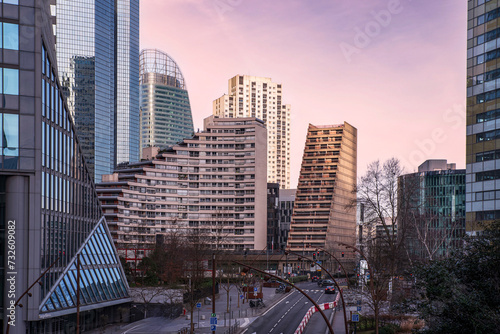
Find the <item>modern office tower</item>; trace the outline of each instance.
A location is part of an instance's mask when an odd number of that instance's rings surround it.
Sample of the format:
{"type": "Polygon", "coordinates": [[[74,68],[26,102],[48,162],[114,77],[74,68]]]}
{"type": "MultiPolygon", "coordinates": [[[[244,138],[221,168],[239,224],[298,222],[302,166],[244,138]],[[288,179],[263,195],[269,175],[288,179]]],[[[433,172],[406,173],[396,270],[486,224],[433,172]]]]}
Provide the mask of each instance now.
{"type": "Polygon", "coordinates": [[[139,160],[139,84],[137,80],[139,76],[139,0],[56,0],[51,10],[54,17],[57,46],[57,58],[63,91],[68,101],[69,111],[74,118],[84,154],[91,172],[96,181],[100,181],[103,174],[110,174],[118,163],[139,160]]]}
{"type": "Polygon", "coordinates": [[[162,149],[170,147],[186,138],[190,138],[194,131],[190,103],[185,81],[179,67],[169,55],[159,50],[153,49],[141,50],[140,59],[140,96],[141,112],[140,117],[141,131],[140,135],[141,141],[141,150],[146,147],[158,147],[162,149]]]}
{"type": "Polygon", "coordinates": [[[462,246],[462,239],[465,234],[465,170],[456,170],[456,164],[447,164],[447,160],[428,160],[419,166],[417,173],[400,176],[398,182],[398,194],[408,194],[409,200],[400,201],[400,210],[411,213],[411,215],[404,215],[406,219],[398,220],[398,229],[404,232],[404,238],[405,248],[410,258],[414,261],[431,260],[445,257],[450,255],[452,250],[462,246]],[[410,203],[411,207],[407,207],[406,203],[410,203]]]}
{"type": "Polygon", "coordinates": [[[500,122],[500,109],[497,104],[500,100],[500,84],[496,62],[500,56],[500,44],[497,45],[497,38],[500,31],[500,26],[497,19],[500,15],[500,5],[497,1],[469,0],[468,5],[467,75],[467,119],[466,164],[466,229],[468,234],[473,235],[481,229],[479,222],[489,222],[500,218],[500,196],[486,197],[482,194],[500,189],[500,122]]]}
{"type": "Polygon", "coordinates": [[[228,93],[217,99],[213,103],[213,114],[220,117],[255,117],[263,120],[267,127],[268,149],[267,157],[268,175],[267,179],[269,183],[279,183],[281,189],[290,189],[290,105],[283,104],[282,99],[282,85],[277,83],[272,82],[270,78],[259,77],[244,75],[238,75],[228,80],[228,93]]]}
{"type": "Polygon", "coordinates": [[[116,306],[130,301],[127,283],[103,215],[92,180],[83,157],[73,122],[59,84],[53,31],[50,22],[49,1],[26,1],[4,0],[0,2],[1,50],[0,68],[2,101],[0,111],[1,144],[0,165],[0,231],[2,238],[0,249],[0,278],[3,290],[0,296],[0,324],[4,333],[9,326],[10,333],[76,333],[77,292],[79,286],[80,327],[82,331],[95,328],[104,316],[115,322],[120,313],[116,306]],[[19,306],[13,306],[20,297],[19,306]],[[76,265],[80,261],[80,271],[76,265]]]}
{"type": "Polygon", "coordinates": [[[268,183],[267,186],[267,243],[266,245],[268,253],[269,253],[277,249],[276,245],[278,245],[279,235],[279,221],[279,184],[275,183],[268,183]]]}
{"type": "Polygon", "coordinates": [[[296,193],[296,189],[279,189],[279,217],[280,221],[279,226],[279,240],[278,244],[277,249],[285,249],[287,244],[288,236],[290,230],[290,226],[295,198],[296,193]]]}
{"type": "Polygon", "coordinates": [[[344,124],[336,125],[319,126],[309,125],[295,200],[287,248],[296,252],[313,252],[317,247],[332,250],[344,248],[339,246],[338,241],[355,246],[356,222],[356,210],[346,208],[356,200],[355,190],[357,170],[357,129],[344,121],[344,124]]]}
{"type": "Polygon", "coordinates": [[[163,152],[151,160],[121,166],[111,175],[103,177],[104,182],[98,184],[97,189],[101,203],[119,254],[134,266],[147,251],[154,248],[158,236],[170,233],[174,231],[183,232],[193,229],[198,229],[212,239],[212,247],[227,250],[242,251],[247,249],[263,250],[266,246],[267,216],[266,148],[266,130],[263,122],[254,118],[224,119],[211,116],[204,120],[204,130],[163,152]]]}

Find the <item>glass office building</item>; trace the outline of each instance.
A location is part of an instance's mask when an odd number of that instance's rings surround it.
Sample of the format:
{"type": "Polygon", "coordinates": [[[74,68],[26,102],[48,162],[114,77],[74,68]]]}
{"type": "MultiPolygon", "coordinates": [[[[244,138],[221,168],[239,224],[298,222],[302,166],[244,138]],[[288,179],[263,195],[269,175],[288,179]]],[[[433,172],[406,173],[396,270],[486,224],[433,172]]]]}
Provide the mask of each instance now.
{"type": "Polygon", "coordinates": [[[0,2],[1,47],[0,59],[1,87],[0,121],[2,148],[0,158],[0,232],[2,236],[0,250],[0,280],[7,283],[0,291],[0,324],[5,332],[10,325],[10,333],[52,333],[75,332],[78,286],[80,290],[81,331],[97,327],[103,314],[112,322],[119,317],[116,306],[130,301],[127,283],[98,201],[93,181],[85,162],[73,122],[58,79],[54,38],[51,24],[48,1],[24,1],[4,0],[0,2]],[[31,295],[24,295],[18,302],[24,306],[12,306],[28,288],[31,295]],[[79,271],[76,266],[79,257],[81,264],[79,271]]]}
{"type": "Polygon", "coordinates": [[[449,256],[453,250],[463,246],[463,237],[465,233],[465,170],[455,170],[455,164],[448,164],[446,160],[428,160],[419,166],[417,173],[408,174],[400,176],[398,182],[398,195],[403,196],[408,196],[408,200],[399,200],[400,212],[408,212],[412,214],[401,215],[406,219],[399,219],[398,224],[398,229],[404,232],[405,249],[409,258],[413,261],[426,261],[449,256]]]}
{"type": "Polygon", "coordinates": [[[153,49],[146,49],[140,53],[140,89],[141,113],[140,117],[141,131],[141,150],[146,147],[154,146],[164,149],[172,146],[193,135],[193,122],[189,98],[184,78],[179,67],[169,55],[159,50],[153,49]]]}
{"type": "Polygon", "coordinates": [[[51,9],[56,21],[55,29],[57,42],[57,58],[60,76],[70,113],[74,115],[75,121],[81,140],[85,158],[96,181],[100,181],[101,175],[111,173],[117,163],[128,161],[137,161],[139,157],[139,86],[137,80],[139,73],[139,0],[107,0],[103,1],[89,0],[57,0],[51,9]]]}

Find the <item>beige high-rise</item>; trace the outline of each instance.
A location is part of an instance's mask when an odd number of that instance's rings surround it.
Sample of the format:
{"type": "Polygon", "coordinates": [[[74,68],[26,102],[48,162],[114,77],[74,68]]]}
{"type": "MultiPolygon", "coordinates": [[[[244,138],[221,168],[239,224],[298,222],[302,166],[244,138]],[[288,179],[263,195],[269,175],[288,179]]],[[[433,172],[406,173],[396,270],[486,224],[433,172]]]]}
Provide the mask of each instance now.
{"type": "Polygon", "coordinates": [[[288,247],[291,251],[300,252],[314,252],[316,248],[325,248],[330,250],[346,248],[339,247],[338,242],[345,243],[355,246],[356,212],[355,208],[348,209],[349,204],[355,203],[356,195],[353,190],[356,184],[357,172],[357,129],[345,122],[344,124],[338,125],[317,126],[309,125],[293,212],[288,242],[288,247]]]}
{"type": "Polygon", "coordinates": [[[282,103],[282,84],[272,82],[271,78],[259,77],[244,75],[238,75],[228,80],[228,93],[213,101],[213,114],[218,117],[225,118],[254,117],[263,120],[267,128],[267,144],[268,148],[267,157],[267,182],[272,183],[279,183],[281,189],[290,189],[290,106],[282,103]]]}

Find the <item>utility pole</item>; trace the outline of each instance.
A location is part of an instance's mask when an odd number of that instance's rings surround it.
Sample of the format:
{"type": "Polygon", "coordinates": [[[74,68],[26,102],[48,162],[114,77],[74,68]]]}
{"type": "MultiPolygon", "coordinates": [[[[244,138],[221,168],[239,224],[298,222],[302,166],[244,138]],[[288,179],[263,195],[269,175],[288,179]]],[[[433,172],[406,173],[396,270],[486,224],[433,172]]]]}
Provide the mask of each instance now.
{"type": "Polygon", "coordinates": [[[80,273],[80,254],[77,254],[77,308],[76,323],[77,321],[76,328],[76,334],[80,334],[80,278],[81,280],[80,273]]]}
{"type": "MultiPolygon", "coordinates": [[[[212,256],[212,313],[215,314],[215,272],[216,268],[215,259],[215,253],[213,253],[212,256]]],[[[215,331],[212,331],[213,334],[215,334],[215,331]]],[[[228,293],[229,295],[229,291],[228,289],[228,293]]]]}

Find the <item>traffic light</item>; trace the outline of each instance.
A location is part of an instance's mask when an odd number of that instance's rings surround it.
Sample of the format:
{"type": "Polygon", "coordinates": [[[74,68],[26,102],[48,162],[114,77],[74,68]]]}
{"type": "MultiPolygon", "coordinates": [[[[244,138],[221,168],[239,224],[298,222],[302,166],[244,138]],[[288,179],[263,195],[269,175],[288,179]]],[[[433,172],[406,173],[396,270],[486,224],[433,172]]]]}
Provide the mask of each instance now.
{"type": "Polygon", "coordinates": [[[344,257],[344,252],[343,253],[342,251],[341,256],[344,257]]]}
{"type": "Polygon", "coordinates": [[[314,251],[313,256],[313,260],[316,260],[316,254],[314,251]]]}

